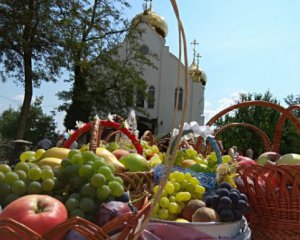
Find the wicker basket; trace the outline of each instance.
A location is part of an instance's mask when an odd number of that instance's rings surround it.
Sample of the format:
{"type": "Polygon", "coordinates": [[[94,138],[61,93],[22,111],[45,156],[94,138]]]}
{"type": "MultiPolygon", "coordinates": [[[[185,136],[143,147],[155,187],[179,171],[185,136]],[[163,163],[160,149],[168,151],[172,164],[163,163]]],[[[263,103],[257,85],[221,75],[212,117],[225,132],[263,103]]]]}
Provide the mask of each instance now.
{"type": "Polygon", "coordinates": [[[58,225],[54,228],[50,230],[42,236],[30,229],[24,225],[12,219],[4,220],[0,220],[0,235],[6,237],[11,236],[10,240],[14,239],[23,240],[50,240],[63,239],[66,234],[71,230],[74,230],[87,239],[92,240],[128,240],[133,239],[136,234],[140,231],[138,222],[144,219],[149,213],[150,207],[151,205],[146,196],[133,204],[139,209],[137,213],[128,213],[115,218],[110,221],[101,228],[98,226],[80,217],[76,217],[70,218],[58,225]],[[118,231],[116,235],[111,236],[109,233],[118,231]]]}
{"type": "MultiPolygon", "coordinates": [[[[81,128],[74,132],[72,136],[70,137],[64,147],[69,147],[72,143],[74,141],[82,134],[90,130],[91,137],[89,145],[89,150],[90,150],[95,152],[99,144],[101,138],[101,134],[104,127],[112,127],[118,129],[118,130],[112,133],[112,135],[108,136],[109,138],[116,133],[123,133],[127,135],[135,147],[138,153],[142,154],[143,149],[139,141],[133,133],[127,129],[123,127],[120,123],[102,120],[96,118],[91,122],[85,125],[81,128]]],[[[149,171],[150,172],[130,172],[116,173],[116,175],[122,178],[124,182],[124,184],[126,191],[130,191],[130,195],[132,200],[139,199],[145,195],[149,195],[152,191],[153,187],[153,173],[149,171]]]]}
{"type": "Polygon", "coordinates": [[[296,165],[286,165],[264,166],[254,165],[239,169],[239,173],[240,177],[237,184],[240,191],[247,195],[251,209],[248,214],[247,217],[253,235],[253,239],[262,239],[283,240],[300,239],[300,166],[296,165]]]}

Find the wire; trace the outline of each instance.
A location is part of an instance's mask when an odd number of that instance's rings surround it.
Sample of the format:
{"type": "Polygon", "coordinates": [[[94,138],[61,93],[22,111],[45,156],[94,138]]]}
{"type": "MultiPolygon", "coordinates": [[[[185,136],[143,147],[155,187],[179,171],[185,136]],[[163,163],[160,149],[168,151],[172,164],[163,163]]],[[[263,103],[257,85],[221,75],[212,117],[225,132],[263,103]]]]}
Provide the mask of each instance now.
{"type": "Polygon", "coordinates": [[[1,98],[11,101],[15,103],[20,104],[19,102],[13,99],[6,97],[2,95],[0,95],[1,98]]]}

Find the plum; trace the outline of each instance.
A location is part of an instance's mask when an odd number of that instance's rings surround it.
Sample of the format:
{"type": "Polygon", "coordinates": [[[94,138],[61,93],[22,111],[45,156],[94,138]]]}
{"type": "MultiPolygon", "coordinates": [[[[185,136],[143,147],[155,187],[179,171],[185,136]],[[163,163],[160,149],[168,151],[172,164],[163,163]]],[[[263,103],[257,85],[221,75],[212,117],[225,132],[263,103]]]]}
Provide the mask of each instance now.
{"type": "Polygon", "coordinates": [[[96,224],[101,227],[114,218],[127,213],[132,212],[132,209],[129,204],[124,202],[118,201],[111,201],[109,202],[103,203],[99,208],[96,215],[96,224]]]}

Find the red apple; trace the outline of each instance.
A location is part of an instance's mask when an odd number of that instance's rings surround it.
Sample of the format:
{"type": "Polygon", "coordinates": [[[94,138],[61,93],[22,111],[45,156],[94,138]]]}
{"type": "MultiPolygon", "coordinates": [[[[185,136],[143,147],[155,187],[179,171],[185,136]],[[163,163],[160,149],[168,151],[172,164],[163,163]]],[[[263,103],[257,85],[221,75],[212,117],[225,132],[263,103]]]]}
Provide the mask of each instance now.
{"type": "Polygon", "coordinates": [[[256,163],[253,159],[243,156],[238,156],[237,160],[238,162],[237,161],[238,166],[251,165],[256,165],[256,163]]]}
{"type": "Polygon", "coordinates": [[[122,149],[117,149],[112,152],[114,156],[118,159],[119,159],[123,156],[128,155],[130,152],[128,150],[122,149]]]}
{"type": "MultiPolygon", "coordinates": [[[[48,231],[53,228],[58,224],[63,222],[67,219],[68,215],[67,211],[64,205],[58,200],[50,196],[46,195],[39,195],[34,194],[21,197],[12,202],[4,208],[0,216],[0,221],[2,220],[11,218],[26,226],[37,233],[42,235],[48,231]]],[[[16,237],[10,234],[6,234],[1,236],[1,240],[9,240],[16,239],[16,237]]],[[[32,239],[24,235],[20,231],[21,239],[23,240],[32,239]]],[[[60,238],[56,238],[55,240],[62,239],[60,238]]]]}
{"type": "Polygon", "coordinates": [[[238,155],[236,159],[238,163],[240,161],[243,160],[253,160],[253,159],[245,156],[239,155],[239,157],[238,155]]]}

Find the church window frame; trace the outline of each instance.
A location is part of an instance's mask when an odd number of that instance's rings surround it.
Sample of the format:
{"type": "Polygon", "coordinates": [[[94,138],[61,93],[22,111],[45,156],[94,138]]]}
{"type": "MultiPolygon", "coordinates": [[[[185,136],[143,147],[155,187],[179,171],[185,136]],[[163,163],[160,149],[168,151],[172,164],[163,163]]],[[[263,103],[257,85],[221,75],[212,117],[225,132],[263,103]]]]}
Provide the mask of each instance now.
{"type": "Polygon", "coordinates": [[[148,92],[148,108],[153,109],[155,106],[155,88],[152,84],[150,87],[149,85],[148,92]]]}
{"type": "Polygon", "coordinates": [[[174,110],[176,108],[176,104],[177,94],[179,94],[178,100],[178,105],[177,110],[182,110],[183,104],[183,88],[181,87],[178,89],[177,87],[175,90],[174,106],[174,110]],[[178,92],[179,90],[179,93],[178,92]]]}
{"type": "Polygon", "coordinates": [[[145,100],[145,96],[143,91],[139,89],[137,89],[136,94],[136,106],[139,107],[144,108],[145,106],[144,102],[145,100]]]}

